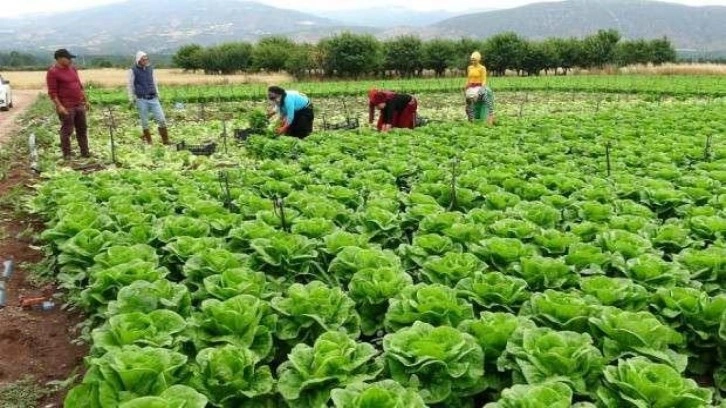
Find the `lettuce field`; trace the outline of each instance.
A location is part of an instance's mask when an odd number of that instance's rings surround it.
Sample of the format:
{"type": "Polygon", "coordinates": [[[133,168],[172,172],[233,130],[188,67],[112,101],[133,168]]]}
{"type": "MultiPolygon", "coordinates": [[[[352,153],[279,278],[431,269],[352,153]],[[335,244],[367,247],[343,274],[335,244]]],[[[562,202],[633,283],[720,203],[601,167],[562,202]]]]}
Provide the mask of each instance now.
{"type": "MultiPolygon", "coordinates": [[[[378,134],[365,127],[347,131],[317,131],[305,140],[258,135],[237,143],[232,129],[246,126],[247,115],[265,102],[229,102],[170,97],[167,109],[173,140],[191,143],[214,140],[218,150],[207,158],[169,147],[141,145],[133,111],[116,104],[112,91],[92,113],[92,141],[101,169],[93,172],[73,171],[56,164],[55,123],[41,116],[29,119],[41,143],[41,167],[45,178],[29,206],[48,222],[41,236],[71,307],[85,312],[83,338],[91,344],[84,376],[66,395],[65,407],[281,407],[396,408],[429,407],[504,408],[517,407],[688,408],[721,406],[726,386],[726,103],[720,78],[672,78],[678,86],[626,77],[616,79],[614,89],[576,77],[577,87],[546,90],[533,78],[497,92],[497,126],[465,122],[462,95],[432,86],[418,91],[420,113],[433,121],[420,129],[378,134]],[[116,164],[110,164],[109,135],[113,134],[116,164]]],[[[347,96],[333,83],[328,97],[313,98],[318,122],[353,116],[366,123],[367,105],[362,96],[347,96]]],[[[234,93],[210,87],[205,94],[234,93]]]]}

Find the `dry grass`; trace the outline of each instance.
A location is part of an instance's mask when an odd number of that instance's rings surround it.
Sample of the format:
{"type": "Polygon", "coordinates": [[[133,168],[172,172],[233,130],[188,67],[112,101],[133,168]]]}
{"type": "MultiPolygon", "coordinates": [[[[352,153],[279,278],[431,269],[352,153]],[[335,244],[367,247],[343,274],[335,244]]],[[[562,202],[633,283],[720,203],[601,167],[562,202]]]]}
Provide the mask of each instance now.
{"type": "MultiPolygon", "coordinates": [[[[285,73],[263,74],[215,75],[205,75],[201,73],[190,73],[177,69],[157,69],[157,75],[160,85],[218,85],[248,83],[256,83],[273,84],[291,82],[292,78],[285,73]]],[[[679,64],[666,64],[658,66],[648,65],[637,65],[618,68],[614,66],[610,66],[603,69],[594,69],[588,70],[574,69],[572,73],[576,75],[611,75],[624,74],[647,75],[726,75],[726,64],[704,63],[683,63],[679,64]]],[[[102,87],[117,87],[126,85],[126,69],[92,69],[80,71],[81,79],[86,83],[90,83],[102,87]]],[[[6,79],[10,80],[15,89],[45,89],[45,71],[10,71],[2,74],[6,79]]]]}
{"type": "Polygon", "coordinates": [[[573,70],[573,74],[578,75],[657,75],[665,76],[674,75],[726,75],[726,64],[708,63],[670,63],[657,66],[650,64],[641,64],[622,67],[611,66],[607,66],[601,69],[591,69],[587,70],[577,68],[573,70]]]}
{"type": "MultiPolygon", "coordinates": [[[[216,75],[205,75],[201,73],[190,73],[177,69],[157,69],[156,73],[159,83],[163,85],[202,85],[206,84],[217,85],[248,83],[258,83],[273,84],[291,81],[291,77],[285,73],[264,74],[216,75]]],[[[82,82],[104,87],[114,87],[125,86],[127,71],[123,69],[91,69],[79,71],[82,82]]],[[[3,73],[3,77],[11,81],[13,88],[18,89],[45,89],[45,71],[19,71],[3,73]]]]}
{"type": "Polygon", "coordinates": [[[682,63],[680,64],[666,64],[658,66],[648,65],[637,65],[624,67],[620,69],[620,73],[627,74],[652,75],[726,75],[726,64],[706,63],[682,63]]]}

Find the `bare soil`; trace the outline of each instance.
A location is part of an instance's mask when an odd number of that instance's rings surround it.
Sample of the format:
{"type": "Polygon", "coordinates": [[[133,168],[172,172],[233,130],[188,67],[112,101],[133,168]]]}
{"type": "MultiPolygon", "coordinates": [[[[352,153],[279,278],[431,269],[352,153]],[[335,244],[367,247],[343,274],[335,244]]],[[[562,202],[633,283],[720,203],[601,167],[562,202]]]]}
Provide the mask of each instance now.
{"type": "Polygon", "coordinates": [[[0,149],[5,141],[9,139],[17,129],[17,120],[34,102],[37,97],[42,91],[38,90],[19,90],[13,89],[13,105],[15,106],[8,111],[0,111],[0,149]]]}
{"type": "MultiPolygon", "coordinates": [[[[82,320],[81,316],[63,311],[58,299],[53,310],[43,311],[37,308],[28,310],[19,307],[19,296],[41,296],[43,288],[39,287],[31,280],[28,266],[43,260],[43,253],[32,243],[32,235],[43,230],[42,222],[26,215],[20,215],[11,208],[0,207],[0,261],[14,259],[15,270],[7,284],[7,305],[0,309],[0,385],[13,383],[30,375],[41,385],[54,380],[66,380],[74,371],[82,366],[83,358],[88,352],[87,347],[74,345],[72,341],[79,336],[75,329],[82,320]]],[[[14,122],[34,101],[39,91],[16,91],[14,105],[10,112],[0,112],[0,147],[11,138],[18,127],[14,122]]],[[[8,177],[0,181],[0,198],[14,190],[37,182],[25,163],[14,163],[9,172],[8,177]]],[[[62,407],[63,391],[42,400],[40,407],[62,407]]]]}

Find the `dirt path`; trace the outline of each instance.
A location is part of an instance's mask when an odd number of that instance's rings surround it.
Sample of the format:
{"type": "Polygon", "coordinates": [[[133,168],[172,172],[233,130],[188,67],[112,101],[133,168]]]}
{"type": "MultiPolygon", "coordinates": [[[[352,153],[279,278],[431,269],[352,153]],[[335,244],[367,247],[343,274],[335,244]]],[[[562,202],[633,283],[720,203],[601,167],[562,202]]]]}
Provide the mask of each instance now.
{"type": "MultiPolygon", "coordinates": [[[[49,311],[23,309],[19,305],[19,296],[36,296],[42,294],[42,289],[29,279],[29,266],[43,260],[43,253],[33,244],[32,235],[42,230],[43,225],[37,220],[17,212],[11,200],[0,200],[0,263],[11,258],[15,263],[15,270],[6,286],[7,306],[0,309],[0,385],[14,383],[29,375],[41,386],[52,380],[66,380],[81,362],[88,349],[71,344],[77,336],[75,329],[81,318],[62,311],[58,305],[49,311]]],[[[17,91],[14,96],[14,108],[7,112],[0,112],[0,148],[20,129],[15,121],[35,100],[40,91],[17,91]]],[[[36,183],[35,177],[28,169],[27,163],[23,160],[12,164],[7,178],[0,180],[0,198],[14,196],[18,189],[25,189],[27,185],[36,183]]],[[[56,394],[42,399],[42,407],[61,407],[61,394],[56,394]]],[[[0,394],[0,406],[4,407],[2,398],[0,394]]]]}
{"type": "Polygon", "coordinates": [[[8,111],[0,112],[0,147],[4,144],[17,129],[17,125],[16,121],[35,101],[38,96],[42,91],[40,90],[13,90],[13,103],[14,107],[8,111]]]}

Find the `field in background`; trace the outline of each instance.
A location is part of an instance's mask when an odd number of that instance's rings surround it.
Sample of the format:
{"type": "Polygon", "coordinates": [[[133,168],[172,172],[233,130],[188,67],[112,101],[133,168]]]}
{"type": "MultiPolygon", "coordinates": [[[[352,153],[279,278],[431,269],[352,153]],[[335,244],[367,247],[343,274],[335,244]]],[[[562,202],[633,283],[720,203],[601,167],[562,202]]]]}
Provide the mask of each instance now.
{"type": "Polygon", "coordinates": [[[636,65],[619,68],[619,73],[624,74],[668,75],[726,75],[726,64],[706,63],[684,64],[671,64],[657,66],[647,65],[636,65]]]}
{"type": "MultiPolygon", "coordinates": [[[[257,83],[270,84],[283,83],[292,81],[292,77],[284,73],[243,74],[233,75],[205,75],[201,73],[191,73],[178,69],[157,69],[158,82],[162,85],[216,85],[257,83]]],[[[618,68],[614,67],[594,70],[575,69],[571,72],[577,75],[615,75],[619,74],[638,75],[726,75],[726,64],[702,63],[697,64],[665,64],[660,66],[644,65],[637,65],[618,68]]],[[[107,69],[93,69],[80,71],[81,79],[86,83],[105,88],[112,88],[126,85],[126,70],[114,68],[107,69]]],[[[18,71],[2,73],[4,77],[10,81],[15,89],[41,89],[45,87],[45,71],[18,71]]],[[[513,72],[508,74],[515,75],[513,72]]]]}
{"type": "MultiPolygon", "coordinates": [[[[261,83],[270,84],[290,81],[290,76],[284,73],[262,74],[218,75],[205,75],[201,73],[190,73],[177,69],[158,69],[156,72],[159,83],[163,85],[182,85],[186,84],[195,85],[218,85],[248,83],[261,83]]],[[[114,68],[107,69],[80,70],[80,75],[83,82],[103,87],[117,87],[126,85],[126,70],[114,68]]],[[[3,73],[3,77],[9,80],[15,89],[40,89],[45,88],[45,71],[18,71],[3,73]]]]}

